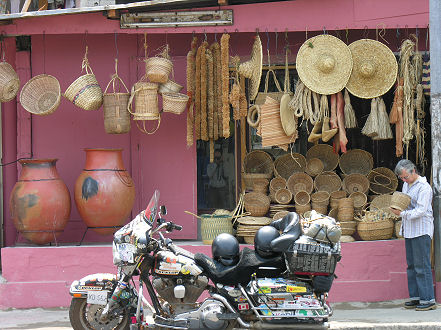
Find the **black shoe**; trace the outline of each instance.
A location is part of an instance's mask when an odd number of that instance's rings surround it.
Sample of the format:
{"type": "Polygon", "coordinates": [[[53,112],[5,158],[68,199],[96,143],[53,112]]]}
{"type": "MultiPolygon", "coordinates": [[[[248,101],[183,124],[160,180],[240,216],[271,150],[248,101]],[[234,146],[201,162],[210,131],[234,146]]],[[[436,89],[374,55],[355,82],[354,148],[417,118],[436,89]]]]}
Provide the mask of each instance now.
{"type": "Polygon", "coordinates": [[[405,302],[404,307],[407,309],[412,309],[417,307],[420,303],[420,301],[418,300],[411,300],[407,302],[405,302]]]}
{"type": "Polygon", "coordinates": [[[437,308],[436,303],[434,302],[429,302],[431,303],[426,303],[420,304],[416,306],[416,311],[424,311],[433,310],[437,308]]]}

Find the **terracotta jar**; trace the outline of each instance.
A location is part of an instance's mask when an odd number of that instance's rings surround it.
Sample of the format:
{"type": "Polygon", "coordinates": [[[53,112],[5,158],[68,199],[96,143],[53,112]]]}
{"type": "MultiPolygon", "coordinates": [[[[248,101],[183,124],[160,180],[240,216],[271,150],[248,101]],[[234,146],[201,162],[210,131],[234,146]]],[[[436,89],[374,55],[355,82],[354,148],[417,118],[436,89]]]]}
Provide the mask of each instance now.
{"type": "Polygon", "coordinates": [[[86,155],[86,163],[84,169],[78,178],[75,184],[75,202],[80,215],[87,226],[90,227],[96,232],[102,235],[109,235],[114,233],[119,228],[92,228],[94,227],[113,227],[122,226],[126,221],[134,205],[135,189],[133,181],[130,175],[125,168],[122,159],[122,149],[85,149],[86,155]]]}
{"type": "Polygon", "coordinates": [[[56,237],[63,231],[69,219],[71,208],[70,194],[65,184],[60,178],[56,168],[56,163],[57,159],[28,159],[19,161],[23,167],[18,181],[13,188],[10,198],[11,217],[17,230],[27,239],[36,244],[46,244],[55,241],[56,237]]]}

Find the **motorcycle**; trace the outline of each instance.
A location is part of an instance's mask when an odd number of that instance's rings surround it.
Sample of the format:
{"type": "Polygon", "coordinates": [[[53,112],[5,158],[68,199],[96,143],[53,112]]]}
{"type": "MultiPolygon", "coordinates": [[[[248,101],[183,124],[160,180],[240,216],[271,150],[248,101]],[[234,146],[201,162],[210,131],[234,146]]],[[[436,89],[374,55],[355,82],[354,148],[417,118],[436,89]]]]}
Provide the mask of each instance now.
{"type": "Polygon", "coordinates": [[[164,237],[163,232],[169,233],[175,230],[182,230],[181,226],[163,219],[167,212],[165,206],[158,207],[159,191],[155,191],[146,209],[114,234],[113,247],[113,262],[118,267],[117,275],[104,273],[88,275],[70,285],[71,302],[69,316],[73,329],[185,329],[284,328],[298,325],[299,328],[327,328],[332,311],[327,302],[327,294],[332,284],[335,263],[339,260],[340,250],[339,244],[335,244],[331,250],[319,245],[314,246],[320,265],[325,264],[325,269],[307,269],[313,264],[300,249],[292,250],[293,242],[299,238],[299,218],[294,212],[272,223],[272,229],[283,234],[271,241],[267,249],[270,253],[261,255],[255,250],[245,247],[236,257],[235,261],[224,264],[201,253],[194,254],[175,245],[171,239],[164,237]],[[149,300],[144,297],[144,287],[147,291],[149,300]],[[304,259],[303,269],[298,263],[304,259]],[[139,277],[136,285],[133,277],[139,277]]]}

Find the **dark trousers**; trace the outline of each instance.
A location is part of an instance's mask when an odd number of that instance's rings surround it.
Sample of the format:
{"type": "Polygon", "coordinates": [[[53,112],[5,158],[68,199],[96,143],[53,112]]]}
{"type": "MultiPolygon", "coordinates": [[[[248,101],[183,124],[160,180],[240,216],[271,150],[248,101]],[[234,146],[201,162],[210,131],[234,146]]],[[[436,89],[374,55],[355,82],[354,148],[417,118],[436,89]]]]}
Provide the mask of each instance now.
{"type": "Polygon", "coordinates": [[[227,187],[223,187],[217,188],[213,187],[209,187],[208,192],[208,203],[209,203],[208,207],[212,208],[216,208],[225,209],[227,206],[228,194],[227,187]]]}

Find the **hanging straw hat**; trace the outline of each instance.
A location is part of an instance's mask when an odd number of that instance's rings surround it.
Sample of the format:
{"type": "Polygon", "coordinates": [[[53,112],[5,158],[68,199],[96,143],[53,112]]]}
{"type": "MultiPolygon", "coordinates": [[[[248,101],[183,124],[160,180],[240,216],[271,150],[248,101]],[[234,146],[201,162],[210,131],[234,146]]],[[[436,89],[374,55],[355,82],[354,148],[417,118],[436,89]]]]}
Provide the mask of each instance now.
{"type": "Polygon", "coordinates": [[[252,48],[251,57],[249,61],[240,64],[238,71],[239,73],[250,80],[249,85],[249,97],[250,101],[254,100],[257,96],[261,78],[262,72],[262,62],[263,58],[262,51],[262,46],[261,41],[259,36],[257,34],[252,48]]]}
{"type": "Polygon", "coordinates": [[[398,69],[398,64],[394,54],[388,47],[379,41],[368,39],[362,39],[354,42],[349,45],[353,60],[353,70],[346,87],[350,93],[360,98],[369,99],[378,97],[384,94],[393,86],[396,81],[398,69]]]}
{"type": "Polygon", "coordinates": [[[300,79],[308,88],[317,93],[328,95],[336,93],[342,90],[346,85],[351,74],[353,62],[350,50],[344,42],[334,36],[328,35],[319,35],[309,39],[300,47],[297,55],[296,66],[300,79]]]}

